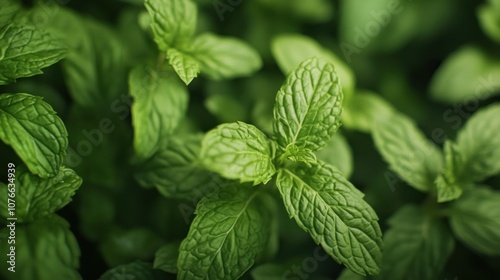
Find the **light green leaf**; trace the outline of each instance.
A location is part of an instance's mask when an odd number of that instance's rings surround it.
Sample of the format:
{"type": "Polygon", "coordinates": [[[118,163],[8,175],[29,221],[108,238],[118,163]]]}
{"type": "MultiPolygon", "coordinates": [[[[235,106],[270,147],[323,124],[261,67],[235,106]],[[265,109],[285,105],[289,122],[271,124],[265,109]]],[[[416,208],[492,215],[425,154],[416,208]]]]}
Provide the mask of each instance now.
{"type": "Polygon", "coordinates": [[[180,242],[176,242],[170,243],[164,245],[158,249],[155,255],[154,263],[153,267],[156,269],[159,269],[172,274],[177,274],[177,263],[179,252],[180,242]]]}
{"type": "Polygon", "coordinates": [[[196,191],[200,189],[212,180],[212,176],[200,163],[198,158],[201,142],[201,137],[174,137],[169,140],[167,145],[162,146],[150,159],[145,162],[140,163],[134,176],[142,186],[148,187],[152,186],[156,187],[163,196],[170,198],[186,199],[191,200],[197,193],[196,191]]]}
{"type": "Polygon", "coordinates": [[[119,280],[155,280],[166,279],[166,274],[158,270],[153,269],[151,264],[140,261],[136,261],[131,263],[117,266],[105,272],[98,280],[119,280]]]}
{"type": "Polygon", "coordinates": [[[445,167],[442,174],[438,177],[436,181],[436,185],[438,197],[438,202],[444,202],[453,200],[458,198],[462,193],[463,189],[467,188],[472,182],[462,179],[463,158],[456,144],[450,141],[446,141],[444,147],[444,151],[445,167]]]}
{"type": "Polygon", "coordinates": [[[295,144],[297,147],[309,149],[315,151],[325,146],[340,126],[340,115],[342,111],[342,104],[343,96],[338,77],[332,65],[321,60],[313,58],[305,61],[293,72],[289,76],[286,81],[277,94],[274,110],[274,131],[276,135],[278,144],[283,148],[287,147],[290,144],[295,144]]]}
{"type": "Polygon", "coordinates": [[[470,100],[474,101],[487,99],[493,95],[500,93],[500,83],[496,77],[500,76],[500,59],[492,56],[479,48],[471,46],[465,46],[450,55],[438,69],[432,79],[430,86],[430,91],[433,98],[438,101],[449,103],[463,103],[470,100]]]}
{"type": "MultiPolygon", "coordinates": [[[[45,179],[39,177],[29,172],[23,167],[18,166],[15,173],[16,177],[16,195],[15,199],[16,203],[16,210],[15,214],[18,222],[28,222],[38,220],[57,211],[69,203],[76,190],[82,185],[82,179],[72,170],[65,167],[61,167],[60,171],[53,177],[45,179]]],[[[9,217],[7,206],[7,199],[0,201],[0,212],[5,218],[9,217]]],[[[0,193],[7,198],[7,188],[1,188],[0,193]]]]}
{"type": "Polygon", "coordinates": [[[359,131],[369,133],[375,128],[378,122],[382,122],[384,121],[395,113],[395,111],[393,107],[379,95],[368,91],[357,91],[345,104],[342,114],[342,121],[345,128],[359,131]]]}
{"type": "Polygon", "coordinates": [[[493,1],[489,1],[490,3],[479,6],[477,10],[477,16],[484,32],[491,38],[500,44],[500,6],[497,2],[493,1]]]}
{"type": "Polygon", "coordinates": [[[500,256],[500,192],[492,190],[483,187],[479,187],[465,192],[457,201],[453,203],[450,219],[452,229],[456,236],[466,245],[474,250],[486,255],[493,256],[500,256]]]}
{"type": "Polygon", "coordinates": [[[68,145],[67,132],[63,122],[56,114],[49,104],[45,103],[40,97],[36,97],[28,94],[20,93],[16,94],[0,94],[0,139],[4,142],[12,147],[28,167],[31,172],[45,178],[56,175],[63,161],[66,151],[68,145]]]}
{"type": "Polygon", "coordinates": [[[316,152],[317,159],[325,162],[338,168],[343,174],[348,179],[352,173],[353,165],[352,152],[350,147],[347,141],[341,133],[335,133],[332,138],[325,148],[316,152]]]}
{"type": "MultiPolygon", "coordinates": [[[[56,215],[49,216],[26,224],[16,224],[16,262],[17,264],[15,273],[8,271],[5,266],[0,272],[5,277],[2,279],[17,279],[22,280],[26,279],[49,280],[53,280],[56,274],[58,278],[72,280],[80,280],[81,277],[78,272],[80,252],[77,241],[75,237],[70,230],[68,222],[56,215]]],[[[0,259],[3,264],[6,264],[8,250],[10,246],[0,246],[0,259]]],[[[8,228],[4,228],[0,233],[0,240],[1,244],[7,244],[8,228]]]]}
{"type": "Polygon", "coordinates": [[[333,64],[341,82],[342,89],[347,102],[355,89],[355,76],[351,69],[338,57],[332,52],[324,48],[315,41],[309,37],[297,34],[285,34],[277,36],[273,39],[271,48],[274,57],[283,73],[287,75],[293,71],[304,61],[314,57],[325,60],[333,64]]]}
{"type": "Polygon", "coordinates": [[[406,206],[398,211],[389,221],[391,227],[384,235],[384,253],[382,261],[382,270],[380,275],[380,279],[409,280],[430,280],[437,279],[453,251],[455,242],[453,236],[445,225],[441,221],[424,215],[423,211],[413,206],[406,206]]]}
{"type": "Polygon", "coordinates": [[[248,76],[262,67],[262,61],[257,51],[245,42],[236,38],[222,37],[214,34],[206,33],[197,37],[193,43],[191,54],[199,63],[202,74],[206,75],[212,79],[217,80],[239,77],[248,76]]]}
{"type": "Polygon", "coordinates": [[[212,171],[216,172],[229,179],[238,179],[242,182],[253,182],[255,185],[261,183],[267,183],[276,172],[272,159],[271,147],[266,136],[259,130],[255,127],[241,122],[236,122],[220,125],[206,134],[202,142],[200,157],[206,168],[212,171]]]}
{"type": "Polygon", "coordinates": [[[391,116],[378,123],[374,130],[373,136],[376,147],[388,164],[390,169],[396,173],[411,186],[421,191],[428,191],[432,189],[436,179],[443,167],[443,157],[441,152],[435,144],[426,138],[411,119],[402,114],[392,114],[391,116]]]}
{"type": "Polygon", "coordinates": [[[297,147],[295,144],[289,144],[285,149],[284,154],[283,152],[282,158],[290,160],[296,162],[310,163],[314,163],[318,161],[315,154],[310,149],[297,147]]]}
{"type": "Polygon", "coordinates": [[[200,71],[200,63],[192,56],[186,53],[180,51],[176,49],[170,48],[167,52],[167,58],[169,62],[181,79],[187,85],[197,76],[200,71]]]}
{"type": "Polygon", "coordinates": [[[327,21],[331,19],[333,15],[333,2],[326,0],[311,0],[307,1],[299,0],[258,0],[259,3],[280,13],[279,15],[283,14],[287,16],[287,17],[294,16],[301,19],[316,23],[317,22],[323,22],[327,21]]]}
{"type": "Polygon", "coordinates": [[[169,48],[182,46],[188,42],[194,34],[196,30],[197,20],[197,11],[196,4],[191,0],[145,0],[145,6],[152,20],[151,27],[154,37],[154,39],[160,50],[166,52],[169,48]]]}
{"type": "Polygon", "coordinates": [[[48,34],[41,31],[32,26],[26,25],[21,26],[13,23],[4,26],[0,26],[0,85],[15,82],[17,78],[28,77],[44,73],[40,70],[57,62],[63,58],[65,54],[65,48],[59,44],[48,34]]]}
{"type": "Polygon", "coordinates": [[[130,94],[134,99],[132,106],[132,120],[134,128],[134,146],[137,156],[144,158],[148,158],[154,154],[159,148],[162,142],[170,136],[177,127],[184,116],[187,108],[188,100],[188,93],[186,87],[174,76],[161,74],[145,66],[138,66],[131,71],[129,79],[130,94]]]}
{"type": "Polygon", "coordinates": [[[286,208],[291,218],[295,220],[300,227],[311,235],[315,242],[321,245],[326,252],[336,261],[345,265],[354,272],[362,275],[379,273],[379,262],[381,257],[382,235],[378,223],[378,217],[371,207],[362,198],[363,194],[345,179],[340,172],[325,164],[320,164],[309,168],[298,166],[294,170],[281,169],[278,173],[277,186],[282,196],[286,208]]]}
{"type": "Polygon", "coordinates": [[[261,200],[261,189],[238,185],[221,188],[218,192],[212,193],[200,201],[196,210],[197,215],[192,224],[185,240],[181,243],[178,264],[178,279],[201,279],[237,279],[253,265],[256,259],[264,249],[268,240],[269,230],[271,226],[271,218],[272,214],[264,205],[261,200]]]}
{"type": "Polygon", "coordinates": [[[11,23],[18,13],[22,11],[21,6],[18,2],[19,1],[7,0],[0,0],[0,7],[2,7],[2,9],[0,9],[0,26],[3,26],[2,27],[11,23]]]}
{"type": "Polygon", "coordinates": [[[467,122],[465,126],[459,131],[457,138],[458,149],[462,155],[464,166],[462,167],[463,175],[459,178],[466,178],[475,181],[481,181],[489,177],[500,173],[500,137],[497,136],[500,129],[500,122],[496,121],[500,119],[500,104],[497,103],[481,109],[474,114],[467,122]]]}

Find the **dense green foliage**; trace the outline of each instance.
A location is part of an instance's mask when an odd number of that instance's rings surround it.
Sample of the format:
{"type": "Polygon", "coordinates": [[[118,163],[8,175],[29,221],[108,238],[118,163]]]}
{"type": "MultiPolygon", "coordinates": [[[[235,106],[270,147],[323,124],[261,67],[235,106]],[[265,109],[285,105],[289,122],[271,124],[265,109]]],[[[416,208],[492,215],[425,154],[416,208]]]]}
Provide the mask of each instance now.
{"type": "Polygon", "coordinates": [[[30,1],[0,0],[0,216],[0,255],[2,279],[256,279],[494,279],[500,276],[500,102],[500,0],[473,1],[323,0],[252,0],[140,0],[98,1],[38,0],[30,1]]]}

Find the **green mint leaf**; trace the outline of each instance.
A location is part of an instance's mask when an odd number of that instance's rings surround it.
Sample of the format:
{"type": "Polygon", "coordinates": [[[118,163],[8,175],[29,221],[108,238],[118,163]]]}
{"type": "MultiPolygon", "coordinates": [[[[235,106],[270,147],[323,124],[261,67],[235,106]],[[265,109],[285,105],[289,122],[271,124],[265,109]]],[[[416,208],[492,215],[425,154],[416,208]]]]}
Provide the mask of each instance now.
{"type": "Polygon", "coordinates": [[[487,35],[498,43],[500,43],[500,15],[499,10],[500,6],[498,2],[492,1],[488,4],[484,4],[478,7],[477,12],[477,16],[483,30],[487,35]]]}
{"type": "Polygon", "coordinates": [[[129,79],[130,94],[134,99],[132,106],[132,120],[134,128],[134,146],[136,154],[140,157],[144,158],[148,158],[157,151],[160,146],[163,139],[167,139],[177,127],[184,116],[187,108],[188,100],[188,93],[186,87],[174,76],[169,76],[161,75],[157,72],[145,66],[140,66],[133,69],[130,74],[129,79]]]}
{"type": "Polygon", "coordinates": [[[57,174],[65,156],[68,144],[67,133],[66,129],[62,120],[58,117],[49,104],[45,103],[42,98],[22,93],[16,94],[0,94],[0,139],[4,142],[12,147],[28,167],[31,172],[45,178],[57,174]]]}
{"type": "Polygon", "coordinates": [[[206,168],[212,171],[216,172],[229,179],[238,179],[242,182],[253,182],[255,185],[261,183],[267,183],[276,172],[272,159],[271,147],[265,134],[252,125],[240,122],[237,122],[220,125],[206,134],[202,142],[200,157],[206,168]]]}
{"type": "Polygon", "coordinates": [[[258,0],[259,3],[266,6],[266,7],[278,12],[278,16],[286,13],[286,17],[296,17],[307,21],[316,23],[323,22],[327,21],[331,19],[333,15],[333,3],[327,0],[311,0],[306,2],[299,0],[258,0]]]}
{"type": "Polygon", "coordinates": [[[149,263],[144,262],[140,261],[134,261],[134,262],[117,266],[105,272],[98,280],[137,280],[141,279],[148,280],[155,280],[166,279],[167,275],[161,271],[153,269],[153,266],[149,263]]]}
{"type": "Polygon", "coordinates": [[[500,123],[497,121],[500,117],[500,104],[496,103],[489,106],[478,111],[469,119],[464,127],[458,132],[457,141],[458,149],[463,156],[464,165],[462,169],[463,173],[462,178],[466,178],[473,181],[481,181],[489,177],[500,173],[500,139],[497,134],[500,130],[500,123]]]}
{"type": "Polygon", "coordinates": [[[348,269],[344,269],[341,273],[337,279],[338,280],[362,280],[366,279],[366,277],[359,275],[355,273],[348,269]]]}
{"type": "Polygon", "coordinates": [[[458,198],[462,193],[463,189],[467,188],[472,182],[462,178],[463,168],[464,166],[463,161],[463,157],[458,149],[457,145],[450,141],[446,141],[444,147],[444,151],[445,167],[442,174],[438,177],[436,181],[436,185],[438,197],[438,202],[444,202],[453,200],[458,198]]]}
{"type": "Polygon", "coordinates": [[[239,77],[248,76],[262,67],[262,61],[257,51],[243,41],[235,38],[222,37],[214,34],[206,33],[197,37],[193,43],[191,53],[194,58],[199,62],[201,71],[205,75],[212,79],[217,80],[239,77]]]}
{"type": "Polygon", "coordinates": [[[347,141],[343,135],[337,132],[328,143],[326,147],[316,152],[317,159],[325,162],[338,168],[346,178],[349,178],[352,173],[353,167],[353,163],[352,152],[350,147],[347,141]]]}
{"type": "Polygon", "coordinates": [[[362,198],[363,194],[353,186],[342,176],[340,172],[325,164],[321,164],[308,168],[298,167],[293,170],[281,169],[278,173],[278,177],[276,183],[290,217],[294,219],[300,227],[311,235],[315,242],[321,245],[334,260],[345,265],[354,272],[362,275],[379,273],[379,261],[381,257],[382,236],[378,223],[378,217],[371,207],[362,198]]]}
{"type": "Polygon", "coordinates": [[[198,159],[201,143],[201,137],[194,136],[192,137],[174,137],[169,139],[168,144],[163,146],[148,160],[141,163],[135,175],[136,180],[143,186],[148,187],[155,186],[162,195],[169,198],[186,199],[191,200],[197,194],[195,191],[200,189],[212,180],[212,176],[201,164],[198,159]]]}
{"type": "Polygon", "coordinates": [[[342,115],[342,121],[345,128],[368,133],[372,132],[378,122],[382,122],[389,118],[395,111],[393,107],[379,95],[368,91],[358,91],[344,104],[342,115]]]}
{"type": "Polygon", "coordinates": [[[283,73],[287,75],[293,71],[305,60],[315,57],[329,62],[333,64],[341,82],[342,89],[347,102],[355,89],[355,77],[351,69],[339,58],[332,52],[323,48],[321,45],[309,37],[297,34],[287,34],[285,35],[279,35],[273,39],[271,49],[274,57],[283,73]]]}
{"type": "Polygon", "coordinates": [[[68,45],[69,50],[63,64],[64,77],[70,94],[75,102],[85,108],[102,108],[107,111],[117,103],[127,90],[126,85],[127,74],[126,57],[126,51],[123,44],[118,38],[114,30],[99,22],[88,18],[82,18],[62,8],[58,13],[54,15],[50,27],[59,38],[68,45]]]}
{"type": "Polygon", "coordinates": [[[435,144],[427,139],[425,137],[412,120],[405,115],[397,113],[392,115],[382,122],[378,122],[373,132],[373,136],[376,147],[388,164],[390,169],[396,173],[411,186],[418,190],[425,192],[431,190],[434,186],[434,182],[442,169],[443,165],[443,160],[441,152],[435,144]]]}
{"type": "Polygon", "coordinates": [[[9,0],[0,0],[0,5],[2,8],[0,11],[0,26],[4,26],[7,25],[12,22],[12,20],[17,16],[15,15],[22,11],[21,6],[17,1],[9,0]]]}
{"type": "Polygon", "coordinates": [[[125,263],[131,262],[135,260],[147,260],[152,259],[156,251],[161,245],[163,242],[161,238],[152,230],[147,228],[135,228],[126,230],[118,229],[114,229],[110,232],[106,234],[106,237],[100,239],[100,251],[103,258],[109,266],[114,266],[125,263]]]}
{"type": "Polygon", "coordinates": [[[491,256],[496,256],[500,255],[500,192],[492,190],[482,187],[478,187],[465,192],[460,198],[453,203],[450,219],[451,228],[459,240],[472,249],[483,254],[491,256]]]}
{"type": "MultiPolygon", "coordinates": [[[[25,222],[34,221],[49,215],[60,209],[69,203],[76,190],[82,185],[82,179],[72,170],[62,166],[58,174],[53,177],[44,179],[30,173],[23,167],[16,167],[16,214],[18,222],[25,222]]],[[[4,217],[8,217],[7,200],[0,202],[0,212],[4,217]]],[[[0,192],[8,198],[7,188],[1,188],[0,192]]]]}
{"type": "Polygon", "coordinates": [[[191,226],[187,236],[181,244],[178,263],[178,279],[238,279],[251,267],[266,245],[268,238],[272,213],[264,205],[261,200],[261,189],[238,185],[221,188],[218,192],[213,192],[199,202],[196,211],[196,216],[191,226]]]}
{"type": "Polygon", "coordinates": [[[317,162],[317,159],[315,154],[310,149],[297,147],[295,144],[289,144],[285,149],[285,150],[282,156],[285,160],[286,159],[296,162],[313,163],[317,162]]]}
{"type": "Polygon", "coordinates": [[[196,77],[200,71],[200,64],[194,57],[189,54],[183,52],[176,49],[170,48],[167,52],[167,58],[169,62],[181,79],[187,85],[196,77]]]}
{"type": "Polygon", "coordinates": [[[22,26],[12,23],[4,26],[0,26],[0,85],[15,82],[17,78],[28,77],[44,73],[40,70],[57,62],[63,58],[65,54],[65,48],[57,43],[50,35],[39,30],[32,26],[26,25],[22,26]]]}
{"type": "Polygon", "coordinates": [[[159,248],[156,252],[153,266],[155,269],[159,269],[169,273],[176,274],[178,271],[177,266],[177,262],[179,254],[180,242],[170,243],[166,244],[159,248]]]}
{"type": "Polygon", "coordinates": [[[259,265],[252,269],[250,273],[252,277],[252,279],[257,280],[280,280],[284,278],[284,274],[289,267],[285,266],[286,265],[281,265],[270,263],[264,263],[266,264],[259,265]]]}
{"type": "Polygon", "coordinates": [[[441,221],[424,215],[424,212],[414,206],[406,206],[398,211],[389,221],[391,227],[384,235],[384,252],[382,262],[382,270],[380,275],[380,279],[406,280],[411,279],[419,280],[424,279],[438,279],[440,274],[453,250],[455,242],[453,236],[445,225],[441,221]]]}
{"type": "Polygon", "coordinates": [[[197,20],[197,8],[195,3],[191,0],[145,0],[145,6],[151,18],[151,29],[152,29],[155,41],[161,51],[165,52],[170,48],[181,47],[190,41],[196,30],[197,20]]]}
{"type": "Polygon", "coordinates": [[[482,100],[492,96],[494,94],[500,93],[500,84],[496,79],[500,74],[500,59],[492,56],[477,47],[469,46],[465,46],[453,53],[452,53],[438,69],[431,80],[430,89],[431,94],[434,99],[442,102],[451,103],[464,102],[470,100],[482,100]]]}
{"type": "Polygon", "coordinates": [[[283,148],[293,144],[300,148],[304,148],[315,151],[325,146],[340,126],[340,116],[342,109],[342,105],[343,95],[340,86],[339,78],[335,72],[333,65],[314,58],[305,61],[293,72],[289,75],[285,83],[278,92],[274,109],[274,131],[276,135],[278,144],[283,148]]]}
{"type": "MultiPolygon", "coordinates": [[[[2,269],[3,279],[29,279],[50,280],[57,276],[58,278],[72,280],[80,280],[81,277],[78,272],[79,264],[80,252],[77,241],[75,237],[70,230],[68,222],[56,215],[52,215],[26,224],[16,224],[16,262],[17,264],[15,273],[10,272],[6,269],[2,269]],[[16,274],[13,278],[12,274],[16,274]]],[[[0,246],[0,261],[5,264],[7,260],[10,246],[0,246]]],[[[8,228],[5,228],[0,231],[0,236],[6,236],[0,239],[1,244],[7,244],[8,228]]]]}

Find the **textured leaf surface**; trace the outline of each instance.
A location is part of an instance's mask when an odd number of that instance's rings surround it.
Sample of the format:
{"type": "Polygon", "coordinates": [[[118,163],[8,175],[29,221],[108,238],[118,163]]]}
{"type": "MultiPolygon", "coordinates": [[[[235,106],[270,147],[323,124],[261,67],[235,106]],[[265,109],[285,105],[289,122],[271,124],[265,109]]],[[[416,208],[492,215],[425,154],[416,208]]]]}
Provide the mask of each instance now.
{"type": "Polygon", "coordinates": [[[248,76],[262,67],[262,61],[257,51],[245,42],[239,39],[222,37],[214,34],[206,33],[196,38],[193,44],[192,51],[192,55],[199,63],[202,74],[216,80],[248,76]]]}
{"type": "Polygon", "coordinates": [[[220,125],[206,134],[202,142],[201,155],[200,157],[206,168],[212,171],[216,172],[229,179],[238,179],[242,182],[252,182],[256,184],[268,182],[276,172],[272,159],[271,148],[267,138],[262,132],[255,127],[241,122],[236,122],[220,125]]]}
{"type": "Polygon", "coordinates": [[[12,147],[28,167],[31,172],[45,178],[56,175],[62,163],[68,145],[67,132],[63,122],[56,114],[49,104],[45,103],[42,98],[20,93],[18,94],[4,94],[0,95],[0,139],[4,142],[12,147]]]}
{"type": "Polygon", "coordinates": [[[153,32],[155,42],[156,42],[160,50],[166,52],[168,48],[174,47],[182,45],[192,37],[196,29],[197,19],[197,13],[196,4],[191,0],[145,0],[145,6],[151,18],[151,28],[153,32]]]}
{"type": "Polygon", "coordinates": [[[262,204],[260,189],[248,186],[232,185],[221,189],[202,199],[199,203],[196,210],[197,215],[192,224],[188,235],[181,244],[178,265],[178,279],[226,279],[231,280],[240,278],[253,264],[266,245],[271,225],[271,212],[262,204]]]}
{"type": "Polygon", "coordinates": [[[153,267],[156,269],[159,269],[169,273],[177,274],[177,263],[179,252],[180,242],[175,242],[173,243],[169,243],[159,248],[156,253],[153,267]]]}
{"type": "Polygon", "coordinates": [[[176,49],[170,48],[167,52],[167,58],[172,66],[183,82],[187,85],[197,76],[200,71],[200,64],[194,57],[189,54],[180,51],[176,49]]]}
{"type": "Polygon", "coordinates": [[[384,234],[384,253],[382,263],[382,271],[380,275],[380,279],[409,280],[407,279],[423,280],[427,280],[437,279],[445,265],[454,248],[454,239],[448,229],[440,220],[436,220],[425,216],[421,210],[413,206],[406,206],[398,211],[389,221],[391,228],[384,234]]]}
{"type": "MultiPolygon", "coordinates": [[[[332,52],[323,48],[323,47],[309,37],[297,34],[286,34],[284,35],[279,35],[273,39],[271,49],[274,57],[283,73],[287,75],[297,68],[303,61],[315,57],[319,59],[323,59],[333,64],[341,82],[341,86],[347,102],[355,88],[355,77],[351,69],[339,58],[332,52]]],[[[287,1],[286,5],[289,5],[289,1],[287,1]]]]}
{"type": "MultiPolygon", "coordinates": [[[[5,279],[29,279],[52,280],[56,274],[60,279],[76,280],[82,279],[78,272],[79,264],[80,252],[77,241],[75,237],[70,230],[68,222],[56,215],[52,215],[26,224],[16,224],[16,272],[12,273],[6,269],[2,269],[1,273],[4,274],[5,279]]],[[[7,245],[8,228],[4,228],[0,233],[0,242],[7,245]]],[[[0,260],[5,264],[8,246],[0,246],[0,260]]]]}
{"type": "Polygon", "coordinates": [[[290,74],[285,83],[278,92],[274,109],[274,130],[278,142],[282,148],[286,148],[289,144],[293,144],[300,148],[304,148],[315,151],[325,146],[340,126],[340,116],[342,109],[342,104],[343,96],[338,77],[332,65],[320,60],[314,58],[303,62],[295,71],[290,74]]]}
{"type": "MultiPolygon", "coordinates": [[[[16,217],[19,222],[25,222],[38,220],[55,212],[69,203],[76,190],[82,185],[82,179],[72,170],[63,166],[56,176],[44,179],[32,174],[23,167],[16,167],[16,217]]],[[[7,199],[0,201],[0,213],[5,217],[9,217],[7,207],[7,199]]],[[[8,197],[6,188],[1,188],[0,192],[4,197],[8,197]]]]}
{"type": "Polygon", "coordinates": [[[156,187],[163,196],[171,198],[190,199],[197,195],[199,190],[212,180],[212,176],[201,164],[198,159],[201,142],[201,137],[175,137],[170,139],[167,145],[161,147],[150,159],[145,162],[141,163],[135,177],[141,185],[147,187],[152,186],[156,187]]]}
{"type": "Polygon", "coordinates": [[[290,217],[294,219],[301,228],[310,234],[316,243],[320,244],[327,253],[336,261],[345,265],[353,271],[361,275],[372,274],[378,274],[382,242],[380,228],[378,224],[378,217],[371,207],[362,198],[362,193],[358,190],[343,177],[340,172],[325,164],[321,164],[310,168],[299,167],[291,171],[283,169],[278,172],[277,186],[283,198],[284,203],[290,217]]]}
{"type": "Polygon", "coordinates": [[[463,172],[462,177],[470,180],[481,181],[489,177],[500,173],[500,139],[499,135],[500,129],[500,104],[493,104],[478,111],[468,120],[466,124],[459,132],[457,138],[458,149],[463,156],[463,172]]]}
{"type": "Polygon", "coordinates": [[[26,25],[22,26],[12,23],[0,27],[0,85],[14,82],[17,78],[28,77],[42,73],[41,69],[49,66],[57,62],[63,58],[65,53],[65,48],[55,42],[53,38],[48,34],[41,31],[32,26],[26,25]]]}
{"type": "Polygon", "coordinates": [[[465,244],[474,250],[486,255],[493,256],[500,256],[500,192],[491,190],[486,188],[481,187],[467,191],[453,204],[450,219],[452,229],[456,236],[465,244]]]}
{"type": "Polygon", "coordinates": [[[444,150],[445,166],[442,174],[438,177],[436,181],[436,185],[438,197],[438,202],[444,202],[453,200],[458,198],[462,194],[463,190],[469,186],[472,182],[462,179],[463,167],[463,157],[458,149],[456,144],[450,141],[446,141],[444,146],[444,150]]]}
{"type": "Polygon", "coordinates": [[[133,69],[129,78],[130,93],[134,100],[132,107],[132,118],[134,129],[134,147],[137,155],[143,158],[149,158],[161,145],[162,141],[170,136],[177,127],[184,116],[187,108],[188,98],[187,88],[174,76],[161,75],[155,71],[144,66],[140,66],[133,69]]]}
{"type": "Polygon", "coordinates": [[[401,114],[394,114],[382,122],[378,122],[373,134],[374,141],[378,150],[389,165],[389,168],[396,173],[411,186],[421,191],[427,191],[433,188],[435,179],[436,179],[443,167],[443,160],[441,152],[434,143],[425,138],[414,122],[409,118],[401,114]]]}

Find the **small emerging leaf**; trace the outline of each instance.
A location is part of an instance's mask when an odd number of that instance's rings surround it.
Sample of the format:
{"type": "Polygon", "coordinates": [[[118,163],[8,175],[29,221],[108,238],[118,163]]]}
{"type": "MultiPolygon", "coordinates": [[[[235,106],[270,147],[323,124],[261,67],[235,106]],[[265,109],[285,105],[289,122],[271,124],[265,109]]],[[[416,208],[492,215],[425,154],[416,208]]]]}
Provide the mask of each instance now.
{"type": "Polygon", "coordinates": [[[189,54],[183,52],[176,49],[170,48],[167,52],[167,58],[171,65],[182,80],[186,85],[190,84],[192,80],[196,77],[200,71],[200,64],[194,57],[189,54]]]}

